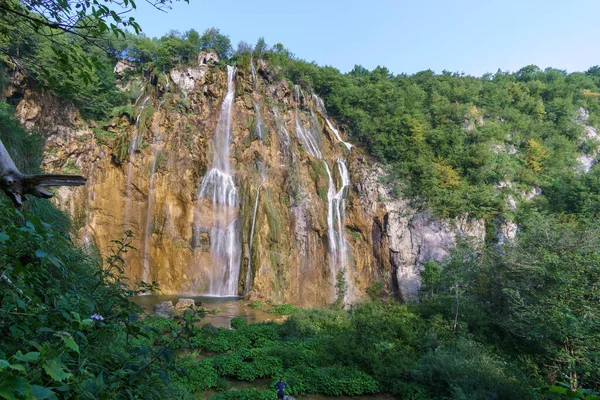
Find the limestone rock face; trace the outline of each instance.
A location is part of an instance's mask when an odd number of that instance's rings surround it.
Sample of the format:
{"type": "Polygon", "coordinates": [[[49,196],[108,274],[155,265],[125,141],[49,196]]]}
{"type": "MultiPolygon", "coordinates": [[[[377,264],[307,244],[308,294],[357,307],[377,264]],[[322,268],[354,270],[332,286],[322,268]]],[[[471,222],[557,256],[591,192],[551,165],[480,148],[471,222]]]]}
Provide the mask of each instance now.
{"type": "Polygon", "coordinates": [[[350,150],[339,140],[347,135],[329,119],[315,97],[274,78],[278,74],[260,59],[253,75],[250,67],[239,67],[234,78],[235,94],[231,109],[229,159],[238,201],[226,218],[217,213],[210,196],[200,194],[201,183],[212,166],[217,125],[227,91],[227,73],[210,53],[202,54],[197,66],[175,69],[147,79],[145,91],[135,104],[135,117],[121,116],[100,127],[82,120],[74,108],[45,93],[24,88],[12,88],[13,99],[18,99],[17,116],[27,126],[37,128],[47,136],[44,166],[48,171],[76,171],[89,178],[86,187],[78,189],[60,188],[55,201],[74,216],[74,225],[83,243],[96,246],[104,256],[108,254],[113,240],[122,238],[124,229],[133,231],[132,248],[126,255],[127,273],[132,283],[157,281],[163,294],[207,294],[210,282],[224,278],[219,259],[213,253],[215,225],[234,224],[234,241],[241,250],[237,295],[247,294],[249,298],[311,306],[331,303],[337,298],[336,282],[343,281],[347,289],[345,302],[359,300],[374,280],[382,281],[390,291],[406,301],[417,299],[422,264],[429,260],[442,260],[461,235],[484,240],[484,224],[467,218],[448,221],[435,220],[429,212],[411,208],[410,202],[388,184],[385,170],[356,145],[350,150]]]}

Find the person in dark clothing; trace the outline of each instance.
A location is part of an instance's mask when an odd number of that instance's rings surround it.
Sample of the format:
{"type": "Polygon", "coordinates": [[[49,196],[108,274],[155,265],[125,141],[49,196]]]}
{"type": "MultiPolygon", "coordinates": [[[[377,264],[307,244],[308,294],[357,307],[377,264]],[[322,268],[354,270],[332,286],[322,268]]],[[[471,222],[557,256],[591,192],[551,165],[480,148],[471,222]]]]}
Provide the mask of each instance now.
{"type": "Polygon", "coordinates": [[[277,382],[274,386],[274,387],[277,391],[278,400],[279,399],[283,399],[285,394],[285,389],[287,385],[283,380],[283,378],[280,378],[279,382],[277,382]]]}

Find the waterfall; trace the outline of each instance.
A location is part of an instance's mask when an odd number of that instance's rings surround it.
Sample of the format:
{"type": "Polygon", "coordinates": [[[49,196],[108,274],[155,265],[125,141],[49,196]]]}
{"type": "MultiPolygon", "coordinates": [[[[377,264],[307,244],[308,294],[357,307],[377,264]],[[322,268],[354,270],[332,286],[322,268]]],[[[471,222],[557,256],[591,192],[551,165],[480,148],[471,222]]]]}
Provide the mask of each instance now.
{"type": "Polygon", "coordinates": [[[162,73],[165,78],[166,82],[165,89],[165,93],[168,93],[170,88],[170,83],[167,74],[163,71],[162,73]]]}
{"type": "Polygon", "coordinates": [[[285,126],[285,123],[282,118],[277,109],[273,106],[272,111],[278,126],[278,130],[280,134],[281,140],[280,149],[282,158],[284,159],[290,154],[289,150],[290,142],[290,136],[285,126]]]}
{"type": "Polygon", "coordinates": [[[344,141],[341,137],[338,130],[334,126],[328,118],[325,106],[323,100],[319,97],[313,93],[313,97],[319,111],[323,116],[327,124],[330,129],[334,134],[336,138],[346,146],[349,152],[351,150],[352,144],[344,141]]]}
{"type": "Polygon", "coordinates": [[[146,216],[144,232],[143,251],[143,258],[142,281],[149,283],[150,276],[149,271],[149,263],[148,256],[149,250],[148,248],[151,235],[150,229],[151,225],[151,219],[153,203],[153,196],[155,177],[156,167],[158,158],[156,150],[154,152],[154,159],[151,167],[149,184],[147,205],[146,212],[146,216]]]}
{"type": "Polygon", "coordinates": [[[252,250],[256,219],[257,215],[258,207],[259,196],[260,190],[264,184],[266,180],[266,176],[264,174],[264,170],[262,167],[262,163],[259,162],[259,168],[261,171],[261,182],[258,187],[256,192],[255,203],[253,211],[253,216],[249,240],[248,263],[247,268],[245,285],[244,292],[246,293],[250,290],[251,284],[251,270],[252,250]]]}
{"type": "Polygon", "coordinates": [[[253,60],[253,56],[251,56],[250,65],[251,63],[251,69],[253,80],[254,91],[257,92],[258,90],[258,82],[257,75],[255,67],[253,60]]]}
{"type": "Polygon", "coordinates": [[[163,70],[162,73],[166,81],[165,88],[165,94],[163,99],[159,105],[158,108],[158,110],[160,110],[162,106],[163,106],[167,99],[166,94],[168,94],[170,89],[170,84],[169,79],[167,75],[163,70]]]}
{"type": "Polygon", "coordinates": [[[354,300],[354,289],[352,280],[348,268],[347,257],[348,247],[345,235],[345,219],[346,215],[345,204],[345,200],[347,196],[350,180],[348,171],[345,162],[342,158],[337,158],[337,164],[341,180],[341,185],[340,189],[336,191],[335,184],[331,172],[327,163],[323,161],[327,172],[329,181],[328,192],[328,211],[327,218],[330,253],[330,270],[335,283],[338,274],[342,269],[344,272],[344,276],[347,286],[347,291],[343,303],[354,300]]]}
{"type": "Polygon", "coordinates": [[[129,221],[129,199],[133,168],[133,162],[139,134],[139,124],[140,118],[146,105],[150,98],[148,95],[144,100],[140,108],[140,110],[136,118],[134,133],[134,135],[130,143],[128,151],[128,163],[126,175],[126,182],[125,193],[126,197],[125,216],[124,224],[127,225],[129,221]]]}
{"type": "Polygon", "coordinates": [[[298,113],[298,104],[300,104],[300,94],[298,85],[295,85],[295,89],[297,100],[297,105],[295,111],[295,122],[296,132],[298,137],[310,155],[316,158],[321,159],[323,158],[317,140],[313,134],[310,130],[305,130],[301,125],[298,113]]]}
{"type": "Polygon", "coordinates": [[[92,164],[88,179],[86,186],[86,211],[85,217],[86,221],[84,229],[83,241],[85,246],[88,247],[91,243],[90,235],[91,221],[91,209],[90,202],[95,200],[96,195],[95,190],[95,180],[96,163],[95,160],[92,164]]]}
{"type": "Polygon", "coordinates": [[[259,103],[255,100],[254,101],[254,105],[256,116],[256,120],[255,133],[258,138],[262,140],[263,138],[263,122],[260,109],[259,103]]]}
{"type": "Polygon", "coordinates": [[[237,226],[237,217],[238,195],[231,172],[229,157],[229,152],[231,128],[231,114],[234,97],[233,81],[235,72],[235,67],[227,66],[228,72],[227,93],[223,101],[217,127],[213,137],[214,152],[211,169],[204,177],[200,187],[198,201],[210,197],[212,201],[213,224],[210,232],[212,263],[212,273],[208,295],[231,296],[237,295],[237,288],[239,280],[241,249],[237,226]]]}

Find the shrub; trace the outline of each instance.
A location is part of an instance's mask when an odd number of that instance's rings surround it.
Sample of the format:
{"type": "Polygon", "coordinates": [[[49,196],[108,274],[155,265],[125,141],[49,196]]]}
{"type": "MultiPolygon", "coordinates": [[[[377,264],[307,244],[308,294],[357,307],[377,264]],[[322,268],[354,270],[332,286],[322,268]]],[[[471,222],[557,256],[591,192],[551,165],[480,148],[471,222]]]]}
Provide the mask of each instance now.
{"type": "Polygon", "coordinates": [[[249,304],[249,306],[255,308],[263,308],[265,304],[261,301],[254,301],[249,304]]]}
{"type": "Polygon", "coordinates": [[[267,311],[270,313],[276,313],[282,315],[290,315],[294,313],[297,309],[295,305],[291,304],[280,304],[282,305],[278,305],[274,306],[267,311]]]}
{"type": "Polygon", "coordinates": [[[247,321],[244,318],[240,317],[234,317],[231,321],[230,323],[232,328],[234,329],[238,329],[242,327],[247,325],[247,321]]]}
{"type": "Polygon", "coordinates": [[[274,396],[273,390],[247,389],[241,390],[234,390],[230,391],[222,392],[210,398],[216,400],[273,400],[274,396]]]}
{"type": "Polygon", "coordinates": [[[413,371],[413,376],[420,382],[431,388],[433,392],[452,399],[471,399],[475,400],[492,399],[519,399],[534,398],[532,393],[524,389],[527,385],[522,382],[523,377],[518,378],[510,374],[509,365],[490,353],[481,345],[469,339],[459,338],[452,347],[445,347],[430,351],[421,360],[413,371]]]}
{"type": "Polygon", "coordinates": [[[285,338],[306,338],[322,334],[333,334],[350,327],[350,322],[347,311],[323,308],[321,309],[298,309],[281,327],[281,335],[285,338]]]}
{"type": "Polygon", "coordinates": [[[253,381],[259,378],[270,377],[280,375],[283,370],[281,360],[275,357],[267,355],[265,351],[261,349],[244,349],[229,354],[218,356],[213,359],[213,364],[216,371],[221,375],[235,378],[240,380],[249,381],[253,381]]]}
{"type": "Polygon", "coordinates": [[[251,344],[250,340],[236,330],[232,331],[224,328],[220,328],[215,331],[210,331],[208,328],[204,329],[198,334],[190,338],[190,344],[194,346],[210,352],[221,353],[238,349],[249,348],[251,344]]]}
{"type": "Polygon", "coordinates": [[[379,392],[379,383],[372,377],[354,367],[343,366],[337,366],[309,368],[301,366],[290,369],[286,374],[291,394],[321,394],[329,396],[337,396],[348,395],[353,396],[379,392]]]}
{"type": "Polygon", "coordinates": [[[180,386],[187,393],[207,390],[216,387],[218,375],[210,359],[206,359],[198,360],[194,359],[193,354],[179,359],[175,370],[170,374],[172,383],[180,386]]]}

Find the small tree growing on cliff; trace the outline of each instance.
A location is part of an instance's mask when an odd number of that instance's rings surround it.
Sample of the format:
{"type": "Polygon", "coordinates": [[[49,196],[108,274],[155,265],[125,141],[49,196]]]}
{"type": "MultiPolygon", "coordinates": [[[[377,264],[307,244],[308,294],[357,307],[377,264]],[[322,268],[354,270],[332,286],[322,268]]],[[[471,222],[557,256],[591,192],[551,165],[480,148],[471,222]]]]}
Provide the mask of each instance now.
{"type": "Polygon", "coordinates": [[[203,34],[200,38],[200,45],[202,49],[207,49],[213,50],[217,53],[220,59],[226,59],[232,56],[232,49],[231,42],[228,36],[224,35],[220,33],[219,29],[213,27],[205,30],[203,34]]]}
{"type": "Polygon", "coordinates": [[[347,294],[348,290],[348,285],[345,278],[345,268],[341,268],[339,272],[337,273],[336,278],[336,282],[335,286],[336,292],[336,300],[334,304],[337,307],[341,307],[345,306],[345,298],[347,294]]]}

